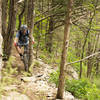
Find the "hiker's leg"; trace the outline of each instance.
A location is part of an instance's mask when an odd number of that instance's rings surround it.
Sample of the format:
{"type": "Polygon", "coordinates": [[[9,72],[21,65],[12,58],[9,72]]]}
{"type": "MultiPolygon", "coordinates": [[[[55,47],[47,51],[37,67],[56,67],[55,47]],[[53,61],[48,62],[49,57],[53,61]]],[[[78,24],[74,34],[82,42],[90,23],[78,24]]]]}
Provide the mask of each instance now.
{"type": "Polygon", "coordinates": [[[29,59],[29,45],[25,45],[24,48],[24,53],[28,54],[27,55],[28,61],[29,59]]]}
{"type": "Polygon", "coordinates": [[[17,45],[15,46],[17,51],[19,54],[23,54],[22,49],[21,51],[21,46],[17,45]]]}
{"type": "Polygon", "coordinates": [[[16,49],[20,56],[20,59],[24,62],[23,54],[21,46],[16,46],[16,49]]]}
{"type": "Polygon", "coordinates": [[[29,50],[29,45],[25,45],[24,47],[25,51],[27,51],[28,54],[29,50]]]}

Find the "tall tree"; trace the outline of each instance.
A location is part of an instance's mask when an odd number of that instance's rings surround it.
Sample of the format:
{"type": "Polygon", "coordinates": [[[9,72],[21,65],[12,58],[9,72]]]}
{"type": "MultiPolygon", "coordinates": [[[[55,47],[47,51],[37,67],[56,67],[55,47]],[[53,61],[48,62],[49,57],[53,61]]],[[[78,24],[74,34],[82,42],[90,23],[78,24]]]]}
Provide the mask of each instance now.
{"type": "MultiPolygon", "coordinates": [[[[98,0],[96,0],[96,4],[94,4],[94,6],[93,13],[90,12],[90,16],[89,27],[86,34],[82,48],[81,59],[83,59],[84,55],[85,47],[90,33],[92,27],[92,23],[96,13],[96,9],[98,2],[98,0]]],[[[80,71],[79,76],[81,79],[82,75],[82,70],[83,72],[82,68],[83,70],[82,65],[83,62],[81,60],[80,65],[80,71]]],[[[87,73],[89,72],[90,73],[89,71],[93,70],[91,69],[93,68],[89,66],[92,66],[88,64],[88,69],[89,69],[87,73]]],[[[89,58],[88,60],[90,60],[89,58]]],[[[88,48],[88,50],[89,50],[89,49],[88,48]]],[[[87,74],[87,76],[88,76],[88,75],[87,74]]]]}
{"type": "MultiPolygon", "coordinates": [[[[48,20],[49,26],[48,31],[46,37],[46,46],[47,50],[51,53],[52,52],[53,40],[53,35],[54,23],[54,19],[52,15],[48,20]]],[[[48,1],[52,4],[48,4],[48,11],[51,10],[49,9],[54,7],[54,0],[52,0],[50,1],[52,2],[48,1]]],[[[53,14],[53,10],[52,12],[49,13],[53,14]]]]}
{"type": "Polygon", "coordinates": [[[1,80],[1,75],[2,63],[2,45],[3,39],[1,34],[2,30],[2,21],[1,16],[2,18],[2,13],[1,2],[3,1],[0,0],[0,78],[1,80]]]}
{"type": "Polygon", "coordinates": [[[7,57],[8,60],[11,53],[11,48],[12,46],[14,33],[16,24],[16,9],[15,8],[16,0],[10,0],[9,7],[9,18],[7,32],[6,37],[5,41],[6,40],[4,43],[4,53],[7,57]]]}
{"type": "MultiPolygon", "coordinates": [[[[5,39],[7,32],[7,14],[8,4],[8,0],[2,0],[2,34],[4,41],[5,42],[6,40],[5,39]]],[[[5,43],[4,43],[4,44],[5,44],[5,43]]]]}
{"type": "Polygon", "coordinates": [[[29,67],[32,63],[33,59],[33,47],[32,43],[33,39],[33,25],[34,27],[33,23],[33,19],[34,15],[33,17],[34,12],[33,14],[34,10],[34,0],[28,0],[28,5],[27,18],[27,22],[30,33],[29,36],[29,67]]]}
{"type": "Polygon", "coordinates": [[[54,24],[53,26],[54,20],[53,22],[53,17],[50,17],[49,22],[49,27],[46,39],[47,41],[46,42],[46,46],[47,50],[51,53],[52,51],[53,39],[53,28],[54,24]]]}
{"type": "Polygon", "coordinates": [[[24,0],[24,3],[23,8],[20,14],[19,15],[19,24],[18,28],[19,30],[22,22],[22,20],[23,16],[26,11],[27,5],[27,0],[24,0]]]}
{"type": "MultiPolygon", "coordinates": [[[[89,77],[90,79],[92,70],[93,63],[92,65],[92,60],[93,59],[89,58],[87,64],[87,77],[89,77]]],[[[92,45],[91,47],[91,41],[88,41],[88,50],[87,54],[88,56],[91,55],[92,49],[91,50],[92,45]]]]}
{"type": "Polygon", "coordinates": [[[66,53],[68,49],[69,39],[70,30],[71,18],[72,12],[73,0],[68,0],[67,10],[67,14],[65,22],[64,34],[63,47],[61,59],[60,67],[60,71],[59,82],[57,94],[57,99],[63,99],[64,97],[64,92],[65,78],[65,66],[67,53],[66,53]]]}

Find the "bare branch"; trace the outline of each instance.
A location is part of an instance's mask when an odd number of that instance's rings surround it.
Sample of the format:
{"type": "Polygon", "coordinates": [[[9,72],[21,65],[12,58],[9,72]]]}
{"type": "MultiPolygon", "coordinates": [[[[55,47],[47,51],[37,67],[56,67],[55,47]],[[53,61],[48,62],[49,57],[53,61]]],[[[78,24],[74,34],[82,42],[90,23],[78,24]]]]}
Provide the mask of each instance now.
{"type": "Polygon", "coordinates": [[[80,60],[69,63],[66,64],[66,66],[69,65],[80,62],[88,59],[89,58],[90,58],[96,55],[100,54],[100,52],[96,52],[96,53],[90,55],[80,60]]]}
{"type": "Polygon", "coordinates": [[[64,7],[62,6],[58,5],[54,7],[50,9],[49,8],[49,12],[48,10],[43,12],[40,12],[42,13],[37,15],[34,17],[39,17],[41,15],[45,14],[58,8],[64,7]]]}
{"type": "Polygon", "coordinates": [[[48,18],[54,16],[60,16],[65,14],[63,13],[61,14],[57,13],[59,14],[55,13],[57,14],[52,14],[40,19],[40,20],[37,21],[33,24],[35,25],[48,18]]]}

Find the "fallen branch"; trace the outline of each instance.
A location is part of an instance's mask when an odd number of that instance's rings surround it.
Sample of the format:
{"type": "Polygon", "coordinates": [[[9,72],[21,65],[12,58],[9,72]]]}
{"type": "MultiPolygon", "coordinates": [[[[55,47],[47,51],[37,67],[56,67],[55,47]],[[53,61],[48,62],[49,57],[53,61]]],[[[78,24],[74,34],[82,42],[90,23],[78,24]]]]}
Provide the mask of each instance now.
{"type": "Polygon", "coordinates": [[[97,52],[84,58],[77,61],[71,62],[72,63],[67,63],[66,66],[69,65],[80,62],[92,57],[96,55],[100,54],[100,52],[97,52]]]}

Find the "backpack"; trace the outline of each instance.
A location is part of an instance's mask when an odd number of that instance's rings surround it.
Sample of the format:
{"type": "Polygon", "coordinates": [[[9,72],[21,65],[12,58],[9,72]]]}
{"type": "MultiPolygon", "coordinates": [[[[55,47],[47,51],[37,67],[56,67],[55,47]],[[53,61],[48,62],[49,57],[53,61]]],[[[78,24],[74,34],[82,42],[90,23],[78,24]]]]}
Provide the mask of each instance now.
{"type": "Polygon", "coordinates": [[[23,34],[20,30],[19,33],[19,41],[20,41],[24,43],[28,42],[29,38],[29,30],[27,30],[25,35],[23,35],[23,34]]]}

